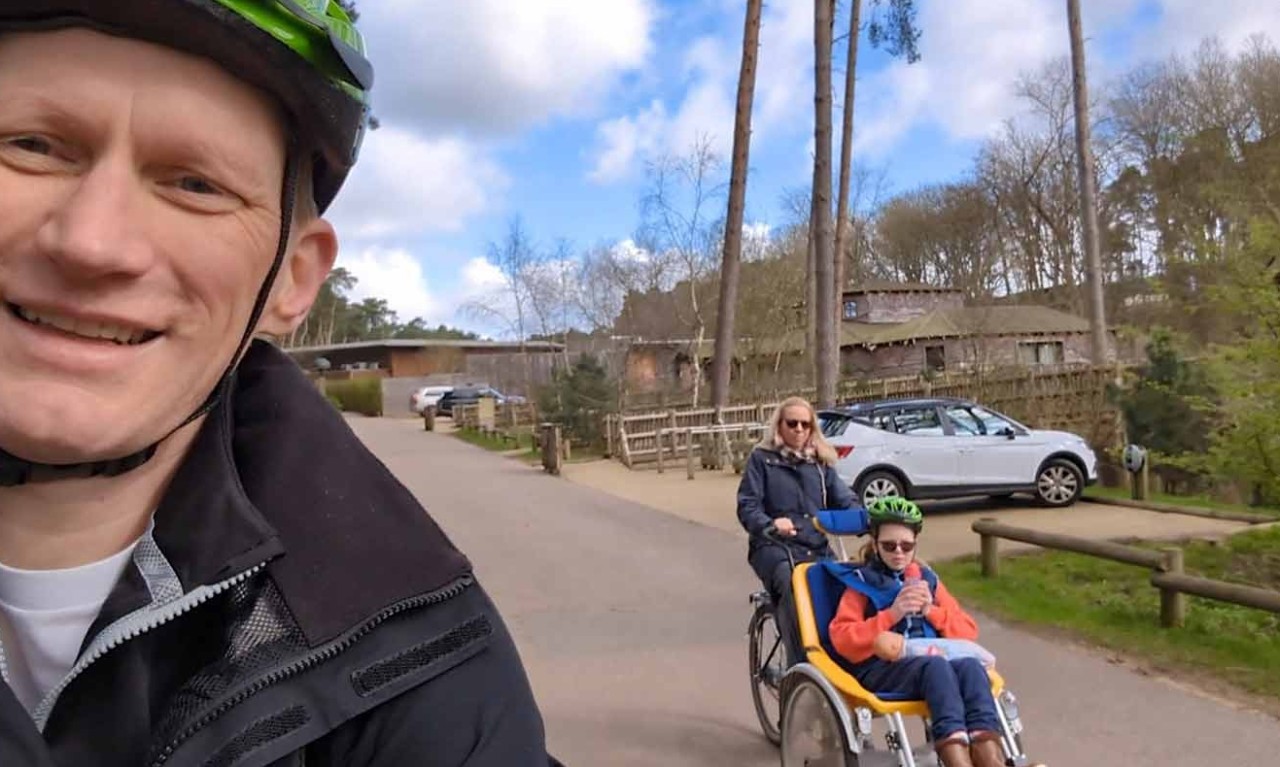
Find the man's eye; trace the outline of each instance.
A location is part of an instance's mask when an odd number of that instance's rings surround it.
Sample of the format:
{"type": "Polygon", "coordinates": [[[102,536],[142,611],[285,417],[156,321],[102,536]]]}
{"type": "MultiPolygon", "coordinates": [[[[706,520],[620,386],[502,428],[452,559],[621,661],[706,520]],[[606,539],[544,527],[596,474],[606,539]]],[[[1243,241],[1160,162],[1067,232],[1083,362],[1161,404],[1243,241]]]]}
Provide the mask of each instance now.
{"type": "Polygon", "coordinates": [[[196,176],[187,176],[178,180],[176,185],[183,191],[203,195],[211,195],[222,194],[220,189],[204,179],[196,176]]]}
{"type": "Polygon", "coordinates": [[[42,138],[35,136],[20,136],[9,140],[8,143],[12,146],[25,152],[29,152],[34,154],[47,155],[52,154],[53,148],[50,142],[42,138]]]}

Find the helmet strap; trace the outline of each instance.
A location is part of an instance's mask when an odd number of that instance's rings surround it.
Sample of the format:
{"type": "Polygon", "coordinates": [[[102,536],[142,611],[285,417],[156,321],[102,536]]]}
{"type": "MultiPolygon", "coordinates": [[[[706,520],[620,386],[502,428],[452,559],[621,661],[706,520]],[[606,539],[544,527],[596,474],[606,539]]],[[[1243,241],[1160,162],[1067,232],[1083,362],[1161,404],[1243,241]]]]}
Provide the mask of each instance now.
{"type": "Polygon", "coordinates": [[[299,155],[296,145],[291,142],[286,149],[285,173],[281,201],[281,216],[278,247],[270,268],[259,290],[250,316],[235,352],[217,383],[199,408],[157,441],[138,451],[120,458],[69,464],[50,464],[22,459],[0,448],[0,487],[12,487],[31,483],[99,476],[110,477],[121,475],[146,463],[153,457],[160,444],[181,429],[209,412],[220,402],[229,390],[240,360],[252,339],[288,250],[297,195],[299,155]]]}

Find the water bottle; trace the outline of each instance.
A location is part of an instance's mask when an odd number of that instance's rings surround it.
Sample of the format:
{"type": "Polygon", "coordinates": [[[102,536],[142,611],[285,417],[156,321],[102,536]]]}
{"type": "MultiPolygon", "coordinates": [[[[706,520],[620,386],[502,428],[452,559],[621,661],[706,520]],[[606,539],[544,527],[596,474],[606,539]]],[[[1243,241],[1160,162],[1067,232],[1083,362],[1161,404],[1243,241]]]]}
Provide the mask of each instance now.
{"type": "MultiPolygon", "coordinates": [[[[912,586],[923,582],[920,566],[914,561],[907,566],[904,572],[903,585],[904,587],[912,586]]],[[[905,635],[909,637],[912,636],[912,631],[921,615],[919,612],[912,612],[906,616],[905,629],[905,635]]]]}

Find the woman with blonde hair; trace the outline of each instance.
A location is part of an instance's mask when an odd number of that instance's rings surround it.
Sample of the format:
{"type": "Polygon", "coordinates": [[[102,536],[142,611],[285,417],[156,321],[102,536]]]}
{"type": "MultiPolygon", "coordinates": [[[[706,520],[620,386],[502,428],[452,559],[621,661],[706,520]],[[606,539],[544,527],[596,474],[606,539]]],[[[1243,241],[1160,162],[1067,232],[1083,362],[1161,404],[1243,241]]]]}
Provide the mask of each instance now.
{"type": "Polygon", "coordinates": [[[791,569],[787,549],[795,562],[812,561],[833,556],[827,538],[814,526],[813,513],[822,508],[848,508],[855,504],[854,495],[835,472],[836,453],[819,430],[813,406],[803,398],[793,397],[782,402],[774,412],[764,436],[747,459],[738,491],[737,510],[739,521],[749,534],[748,562],[774,599],[778,629],[791,665],[803,659],[790,585],[791,569]]]}

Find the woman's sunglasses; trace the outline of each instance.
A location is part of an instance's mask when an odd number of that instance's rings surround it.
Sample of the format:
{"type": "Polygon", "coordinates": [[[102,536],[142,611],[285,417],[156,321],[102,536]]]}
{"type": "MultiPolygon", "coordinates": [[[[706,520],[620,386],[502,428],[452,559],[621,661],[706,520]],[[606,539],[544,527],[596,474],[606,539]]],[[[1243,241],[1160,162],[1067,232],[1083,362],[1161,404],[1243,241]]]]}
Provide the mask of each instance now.
{"type": "Polygon", "coordinates": [[[787,427],[793,429],[803,429],[807,430],[811,428],[811,422],[807,420],[787,419],[784,422],[787,427]]]}
{"type": "Polygon", "coordinates": [[[880,541],[878,544],[880,549],[886,553],[892,553],[899,550],[903,553],[909,553],[913,551],[916,545],[913,541],[880,541]]]}

